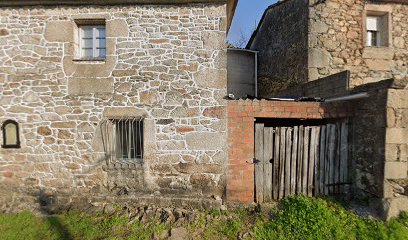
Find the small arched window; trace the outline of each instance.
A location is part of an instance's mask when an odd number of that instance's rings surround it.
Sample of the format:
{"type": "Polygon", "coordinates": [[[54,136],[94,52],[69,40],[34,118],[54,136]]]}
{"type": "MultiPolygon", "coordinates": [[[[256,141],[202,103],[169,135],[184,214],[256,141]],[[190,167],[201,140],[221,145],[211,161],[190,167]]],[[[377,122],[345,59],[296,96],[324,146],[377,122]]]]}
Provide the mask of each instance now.
{"type": "Polygon", "coordinates": [[[12,120],[7,120],[2,124],[3,142],[2,148],[20,148],[19,128],[18,124],[16,121],[12,120]]]}

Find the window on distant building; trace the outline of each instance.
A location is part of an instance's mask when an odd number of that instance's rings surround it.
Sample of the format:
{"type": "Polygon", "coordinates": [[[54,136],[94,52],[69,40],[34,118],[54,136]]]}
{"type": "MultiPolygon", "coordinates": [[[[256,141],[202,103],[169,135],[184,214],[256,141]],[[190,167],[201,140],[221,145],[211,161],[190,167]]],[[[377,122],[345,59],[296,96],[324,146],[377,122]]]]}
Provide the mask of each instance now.
{"type": "Polygon", "coordinates": [[[100,24],[96,25],[78,25],[79,35],[79,55],[81,59],[104,59],[106,56],[106,30],[105,25],[100,24]]]}
{"type": "Polygon", "coordinates": [[[367,11],[365,14],[365,46],[370,47],[389,47],[392,41],[392,33],[391,35],[392,28],[392,24],[391,17],[392,15],[390,7],[383,6],[380,8],[376,6],[367,7],[367,11]]]}
{"type": "Polygon", "coordinates": [[[367,41],[366,45],[369,46],[376,47],[383,46],[383,44],[381,40],[382,31],[382,17],[380,16],[367,16],[366,20],[367,20],[366,24],[367,30],[367,41]]]}

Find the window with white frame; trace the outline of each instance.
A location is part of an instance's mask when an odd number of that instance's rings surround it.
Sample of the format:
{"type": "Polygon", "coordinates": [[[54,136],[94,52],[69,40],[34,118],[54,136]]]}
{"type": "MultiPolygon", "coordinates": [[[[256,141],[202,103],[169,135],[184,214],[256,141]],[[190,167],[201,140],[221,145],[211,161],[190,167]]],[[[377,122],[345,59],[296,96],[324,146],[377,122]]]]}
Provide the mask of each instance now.
{"type": "Polygon", "coordinates": [[[124,119],[114,119],[104,120],[101,125],[102,136],[103,140],[104,150],[108,160],[112,162],[122,161],[129,162],[134,162],[139,163],[143,162],[143,153],[144,137],[143,130],[144,128],[143,119],[135,118],[128,118],[124,119]]]}
{"type": "Polygon", "coordinates": [[[78,25],[79,35],[79,54],[81,59],[98,59],[98,58],[102,59],[106,57],[106,30],[105,25],[78,25]]]}
{"type": "Polygon", "coordinates": [[[383,27],[382,18],[381,16],[367,16],[366,21],[367,34],[366,37],[367,43],[366,41],[366,46],[371,47],[379,47],[384,45],[384,42],[382,41],[383,37],[382,34],[384,34],[382,30],[383,27]]]}

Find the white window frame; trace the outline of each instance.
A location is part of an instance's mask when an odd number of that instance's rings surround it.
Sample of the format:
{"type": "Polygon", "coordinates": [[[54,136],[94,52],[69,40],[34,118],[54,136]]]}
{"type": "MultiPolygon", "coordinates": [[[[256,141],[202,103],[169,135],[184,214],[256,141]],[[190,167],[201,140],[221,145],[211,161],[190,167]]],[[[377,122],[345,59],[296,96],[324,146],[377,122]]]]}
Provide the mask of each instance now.
{"type": "Polygon", "coordinates": [[[383,16],[367,15],[366,20],[366,46],[369,47],[379,47],[383,46],[382,39],[383,30],[382,28],[383,16]],[[376,22],[374,27],[369,24],[369,23],[370,20],[376,22]],[[373,39],[375,33],[375,42],[373,45],[373,39]]]}
{"type": "Polygon", "coordinates": [[[81,59],[105,59],[106,57],[106,26],[100,24],[96,25],[88,24],[83,24],[85,25],[80,25],[78,26],[79,38],[79,55],[81,59]],[[84,46],[82,45],[84,44],[83,37],[84,39],[83,33],[83,29],[92,29],[92,56],[85,56],[84,46]],[[105,32],[105,37],[103,38],[97,38],[97,29],[100,29],[103,28],[105,32]],[[105,46],[101,48],[99,45],[99,39],[104,39],[105,41],[105,46]],[[105,49],[105,55],[103,56],[99,56],[99,49],[105,49]]]}

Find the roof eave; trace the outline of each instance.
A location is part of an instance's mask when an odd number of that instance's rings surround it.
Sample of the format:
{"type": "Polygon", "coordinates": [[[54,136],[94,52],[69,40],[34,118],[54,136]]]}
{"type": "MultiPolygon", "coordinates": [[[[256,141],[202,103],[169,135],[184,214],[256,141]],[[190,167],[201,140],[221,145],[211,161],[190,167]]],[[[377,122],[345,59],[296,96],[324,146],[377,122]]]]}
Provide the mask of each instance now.
{"type": "Polygon", "coordinates": [[[252,34],[245,48],[248,49],[250,49],[252,44],[265,18],[268,11],[278,6],[287,2],[289,0],[281,0],[283,1],[279,1],[269,6],[264,12],[255,31],[252,34]]]}
{"type": "Polygon", "coordinates": [[[27,6],[31,6],[42,5],[46,6],[57,5],[106,5],[127,4],[177,4],[200,3],[226,3],[228,0],[89,0],[85,1],[81,0],[0,0],[0,7],[8,7],[27,6]]]}
{"type": "Polygon", "coordinates": [[[227,3],[227,32],[229,32],[230,27],[232,23],[232,22],[235,12],[238,2],[238,0],[228,0],[227,3]]]}

